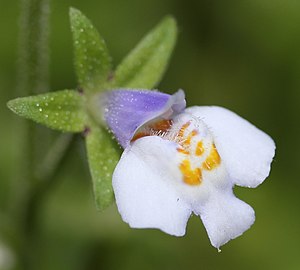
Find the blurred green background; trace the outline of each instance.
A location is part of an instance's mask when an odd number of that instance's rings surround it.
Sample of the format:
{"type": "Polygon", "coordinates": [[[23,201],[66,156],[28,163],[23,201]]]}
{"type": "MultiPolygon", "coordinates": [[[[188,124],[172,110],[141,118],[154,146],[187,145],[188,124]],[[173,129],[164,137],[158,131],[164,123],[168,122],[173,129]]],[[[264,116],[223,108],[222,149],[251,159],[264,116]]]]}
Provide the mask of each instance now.
{"type": "MultiPolygon", "coordinates": [[[[72,64],[72,46],[68,15],[68,7],[73,6],[79,9],[91,19],[105,39],[116,65],[139,40],[149,30],[166,14],[172,14],[177,18],[179,29],[179,39],[168,70],[158,89],[171,93],[182,87],[186,92],[188,105],[219,105],[231,109],[247,119],[272,136],[278,146],[270,177],[258,189],[235,188],[235,193],[255,209],[257,219],[253,227],[242,236],[226,244],[219,254],[210,244],[200,219],[196,217],[190,218],[186,237],[176,238],[155,230],[131,230],[121,219],[114,205],[101,214],[94,207],[91,182],[82,138],[78,136],[56,177],[55,182],[40,205],[34,243],[27,245],[35,262],[33,269],[79,269],[285,269],[300,269],[299,246],[300,237],[299,194],[300,184],[298,170],[300,145],[299,141],[300,87],[300,0],[261,0],[225,1],[201,0],[97,0],[84,1],[76,0],[51,0],[51,25],[50,48],[51,54],[50,77],[51,89],[56,90],[76,87],[76,80],[72,64]]],[[[11,218],[14,201],[25,184],[15,178],[17,168],[16,163],[20,150],[17,143],[20,139],[16,130],[17,117],[6,108],[6,102],[16,96],[16,74],[19,1],[0,1],[0,96],[1,100],[0,113],[1,132],[0,149],[0,269],[22,269],[19,263],[18,248],[22,240],[14,227],[23,227],[11,218]]],[[[53,137],[58,133],[51,131],[53,137]]]]}

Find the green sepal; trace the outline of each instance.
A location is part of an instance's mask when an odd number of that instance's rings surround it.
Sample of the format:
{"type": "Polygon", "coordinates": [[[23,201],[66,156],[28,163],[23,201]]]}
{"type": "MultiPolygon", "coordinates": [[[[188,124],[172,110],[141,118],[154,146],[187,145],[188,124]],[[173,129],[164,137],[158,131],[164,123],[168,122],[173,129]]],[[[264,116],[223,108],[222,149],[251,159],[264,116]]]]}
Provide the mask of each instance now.
{"type": "Polygon", "coordinates": [[[101,127],[94,124],[92,124],[87,132],[86,139],[86,143],[89,166],[93,182],[94,195],[96,204],[99,211],[103,210],[114,202],[114,195],[112,185],[112,175],[116,165],[120,157],[120,149],[114,140],[112,140],[112,135],[108,133],[108,131],[101,127]]]}
{"type": "Polygon", "coordinates": [[[63,90],[39,95],[19,98],[8,101],[7,105],[11,110],[20,116],[27,118],[44,125],[50,128],[66,132],[80,132],[84,131],[88,116],[84,107],[85,97],[75,90],[63,90]]]}
{"type": "Polygon", "coordinates": [[[151,31],[150,31],[121,63],[117,68],[114,76],[113,87],[119,87],[138,88],[151,89],[159,83],[166,69],[170,57],[176,42],[177,32],[177,28],[175,20],[171,17],[167,16],[151,31]]]}
{"type": "Polygon", "coordinates": [[[70,8],[70,13],[69,11],[71,28],[73,37],[74,55],[74,63],[80,87],[87,93],[92,93],[100,91],[102,86],[107,80],[111,71],[111,59],[104,41],[89,19],[78,10],[74,8],[70,8]]]}

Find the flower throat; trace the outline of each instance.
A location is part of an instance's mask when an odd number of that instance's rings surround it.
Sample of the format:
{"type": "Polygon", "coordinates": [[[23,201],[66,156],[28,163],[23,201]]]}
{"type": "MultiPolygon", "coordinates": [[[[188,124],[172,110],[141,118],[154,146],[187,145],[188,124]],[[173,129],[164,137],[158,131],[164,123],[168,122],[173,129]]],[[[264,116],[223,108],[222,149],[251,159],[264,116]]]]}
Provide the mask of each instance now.
{"type": "Polygon", "coordinates": [[[145,136],[158,136],[164,139],[177,143],[177,147],[176,150],[180,161],[178,167],[182,175],[183,182],[191,186],[199,186],[202,182],[202,171],[212,171],[220,165],[221,159],[207,127],[202,124],[200,120],[195,120],[181,121],[185,119],[178,119],[160,119],[152,121],[139,129],[130,142],[133,142],[145,136]]]}

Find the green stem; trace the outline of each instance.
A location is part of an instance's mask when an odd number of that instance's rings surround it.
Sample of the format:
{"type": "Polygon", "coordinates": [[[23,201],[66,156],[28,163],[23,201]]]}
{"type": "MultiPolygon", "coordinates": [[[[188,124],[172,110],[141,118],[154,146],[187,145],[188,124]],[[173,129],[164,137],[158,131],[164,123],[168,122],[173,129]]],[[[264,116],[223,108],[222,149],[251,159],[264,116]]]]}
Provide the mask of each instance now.
{"type": "MultiPolygon", "coordinates": [[[[49,30],[48,26],[49,16],[49,0],[21,0],[20,13],[18,59],[17,74],[17,96],[26,96],[48,90],[49,86],[48,73],[49,60],[48,55],[48,36],[49,30]]],[[[24,186],[19,190],[21,194],[17,194],[17,197],[20,198],[20,204],[23,205],[26,195],[36,180],[34,176],[35,162],[36,158],[35,153],[35,145],[37,129],[33,123],[23,120],[19,120],[16,128],[20,138],[19,145],[19,175],[19,179],[24,186]]]]}
{"type": "Polygon", "coordinates": [[[50,90],[49,89],[49,48],[48,44],[49,34],[49,28],[50,0],[21,0],[20,26],[19,39],[19,52],[17,88],[18,90],[18,95],[30,95],[50,90]]]}
{"type": "MultiPolygon", "coordinates": [[[[71,144],[73,136],[65,135],[57,140],[58,142],[53,146],[54,151],[50,148],[49,153],[44,159],[44,152],[46,152],[49,144],[49,131],[39,127],[29,121],[23,120],[19,120],[16,126],[16,131],[19,137],[19,160],[17,170],[19,174],[17,177],[17,184],[19,188],[14,195],[14,211],[18,230],[22,236],[23,242],[20,248],[20,256],[22,269],[33,269],[35,256],[37,235],[38,234],[37,217],[42,202],[50,188],[54,184],[53,180],[71,144]],[[41,167],[36,166],[40,163],[40,160],[44,160],[41,167]]],[[[20,12],[19,39],[17,86],[17,96],[26,96],[48,91],[49,89],[49,26],[50,0],[21,0],[20,12]]]]}
{"type": "MultiPolygon", "coordinates": [[[[50,0],[21,0],[20,5],[19,40],[17,74],[17,96],[26,96],[46,91],[49,89],[49,51],[48,47],[49,27],[49,4],[50,0]]],[[[35,162],[37,159],[35,145],[37,129],[34,123],[23,120],[18,120],[16,127],[16,131],[19,135],[18,145],[20,150],[18,172],[22,175],[17,176],[23,185],[19,192],[22,194],[17,194],[17,198],[20,198],[20,204],[23,205],[24,196],[36,180],[34,176],[35,162]]]]}
{"type": "MultiPolygon", "coordinates": [[[[47,90],[49,85],[48,78],[48,71],[49,61],[48,56],[41,55],[48,55],[48,34],[49,30],[47,25],[49,20],[49,0],[21,0],[20,5],[19,40],[17,74],[17,96],[25,96],[47,90]]],[[[34,176],[35,164],[35,145],[37,129],[35,125],[29,121],[21,119],[16,122],[15,128],[18,138],[17,144],[19,151],[16,174],[16,182],[18,187],[12,199],[12,204],[17,217],[22,217],[26,212],[23,205],[26,205],[31,188],[37,180],[34,176]]],[[[18,223],[21,224],[23,223],[21,218],[18,223]]]]}
{"type": "MultiPolygon", "coordinates": [[[[17,85],[17,96],[26,96],[43,92],[48,91],[49,87],[49,51],[48,47],[49,27],[49,8],[50,0],[21,0],[20,5],[19,40],[18,54],[17,85]]],[[[31,256],[34,243],[34,233],[36,229],[35,219],[36,211],[32,211],[32,202],[36,192],[36,187],[39,181],[35,175],[36,165],[36,161],[41,157],[37,157],[36,146],[38,129],[35,124],[19,119],[16,127],[16,131],[19,135],[19,153],[17,182],[19,187],[13,199],[14,211],[16,215],[16,221],[19,226],[17,229],[22,237],[22,242],[20,248],[20,262],[23,269],[30,269],[33,265],[31,256]]]]}

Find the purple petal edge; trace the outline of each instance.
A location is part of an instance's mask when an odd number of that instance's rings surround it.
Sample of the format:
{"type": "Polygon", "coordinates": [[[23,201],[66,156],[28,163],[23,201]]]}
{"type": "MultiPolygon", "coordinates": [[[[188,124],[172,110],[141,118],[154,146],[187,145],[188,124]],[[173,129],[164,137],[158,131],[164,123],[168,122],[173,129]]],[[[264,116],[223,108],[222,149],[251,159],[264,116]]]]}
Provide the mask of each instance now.
{"type": "Polygon", "coordinates": [[[122,147],[125,148],[128,146],[136,131],[147,122],[159,117],[164,119],[168,119],[184,110],[186,106],[185,95],[183,90],[179,90],[172,95],[167,94],[156,91],[127,89],[116,89],[102,94],[100,103],[104,120],[122,147]]]}

